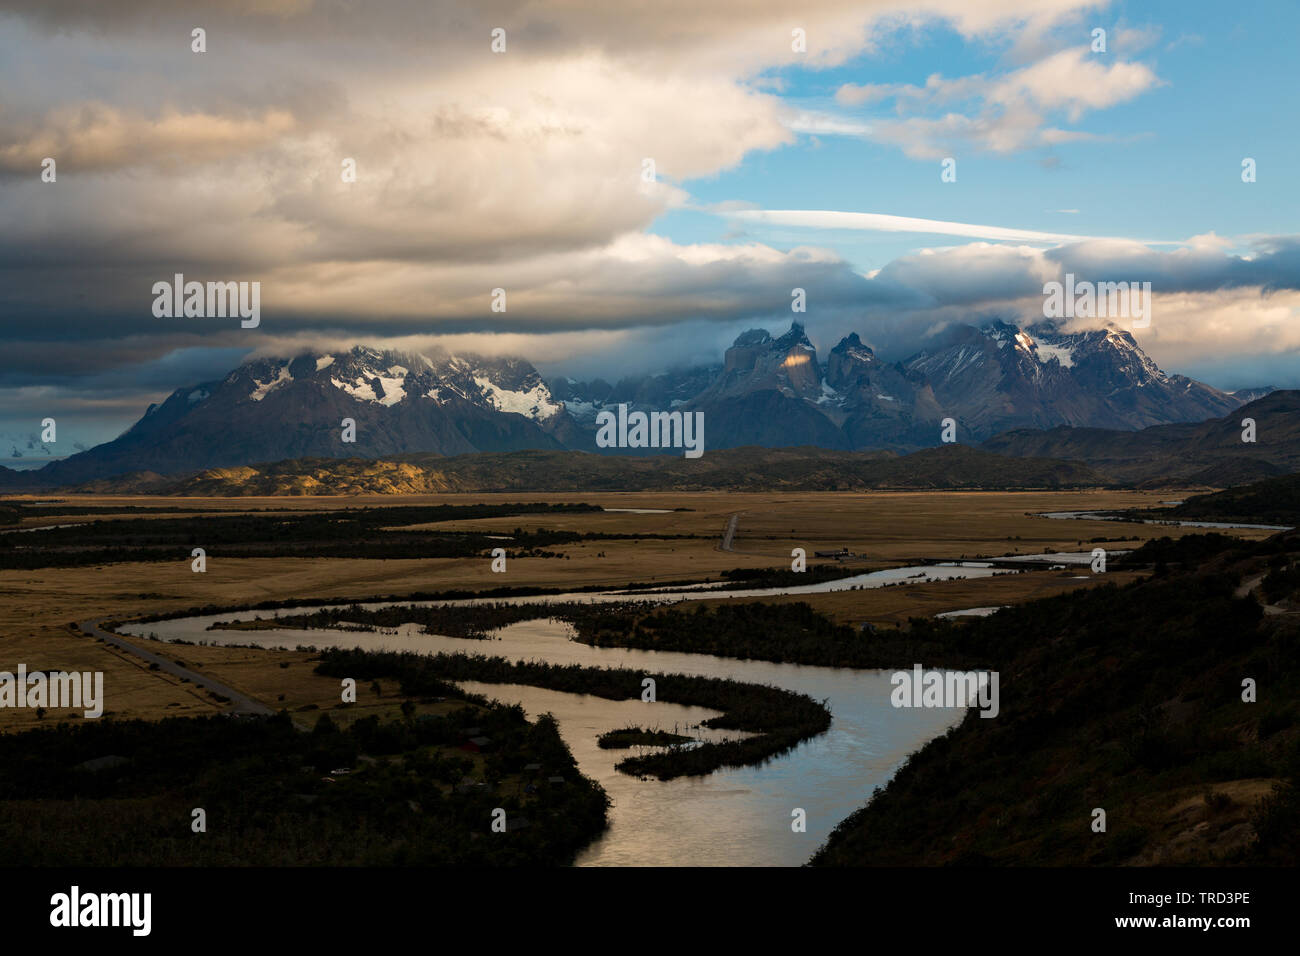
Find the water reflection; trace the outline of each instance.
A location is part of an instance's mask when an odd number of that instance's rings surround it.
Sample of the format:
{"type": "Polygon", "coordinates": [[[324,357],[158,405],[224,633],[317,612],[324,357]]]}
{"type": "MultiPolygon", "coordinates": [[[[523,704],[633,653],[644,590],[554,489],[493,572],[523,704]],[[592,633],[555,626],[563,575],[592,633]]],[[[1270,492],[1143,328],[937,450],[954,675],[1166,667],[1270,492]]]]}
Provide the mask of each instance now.
{"type": "Polygon", "coordinates": [[[827,701],[834,718],[831,729],[762,766],[724,769],[703,777],[669,781],[641,780],[613,771],[625,751],[602,751],[595,742],[600,733],[632,724],[663,728],[697,723],[715,711],[660,702],[614,701],[523,686],[465,682],[465,688],[510,703],[520,703],[531,717],[550,710],[584,774],[598,780],[611,794],[610,829],[577,860],[581,865],[796,865],[806,861],[838,822],[863,804],[876,786],[882,786],[906,757],[959,720],[962,712],[933,709],[894,709],[889,701],[889,672],[744,661],[695,654],[587,646],[571,640],[571,625],[552,619],[521,622],[497,631],[498,640],[486,642],[422,634],[417,624],[365,633],[310,630],[256,631],[204,631],[209,622],[232,614],[135,625],[124,630],[144,636],[275,647],[314,646],[421,652],[483,652],[512,659],[644,669],[648,673],[683,673],[778,685],[827,701]],[[807,813],[807,833],[791,832],[791,812],[799,807],[807,813]]]}

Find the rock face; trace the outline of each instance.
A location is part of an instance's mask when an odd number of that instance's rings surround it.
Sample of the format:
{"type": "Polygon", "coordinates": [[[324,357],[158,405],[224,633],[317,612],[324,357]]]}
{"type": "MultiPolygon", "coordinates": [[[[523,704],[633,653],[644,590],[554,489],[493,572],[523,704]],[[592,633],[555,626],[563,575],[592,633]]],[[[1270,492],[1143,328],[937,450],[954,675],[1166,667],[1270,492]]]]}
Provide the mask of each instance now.
{"type": "MultiPolygon", "coordinates": [[[[51,486],[78,484],[128,472],[185,473],[295,458],[379,457],[409,453],[458,454],[539,449],[595,450],[596,415],[621,403],[646,411],[702,411],[705,415],[705,448],[813,446],[841,450],[882,448],[907,451],[938,444],[942,419],[954,418],[959,442],[978,442],[1009,429],[1045,429],[1064,425],[1128,430],[1226,415],[1252,393],[1229,394],[1157,368],[1127,332],[1111,330],[1067,334],[1046,323],[1023,329],[997,321],[984,327],[956,326],[929,348],[901,362],[883,362],[856,332],[844,337],[830,352],[824,365],[800,323],[776,339],[763,329],[744,332],[726,352],[722,363],[622,379],[616,384],[559,379],[548,383],[526,359],[396,353],[361,347],[347,352],[258,359],[237,367],[223,379],[180,388],[117,439],[32,472],[21,483],[51,486]],[[344,442],[343,420],[355,421],[355,442],[344,442]]],[[[18,481],[13,475],[0,475],[0,486],[18,481]]]]}
{"type": "Polygon", "coordinates": [[[1111,330],[1066,334],[1047,324],[1022,329],[998,321],[982,328],[959,327],[942,347],[915,356],[905,363],[908,371],[930,383],[939,406],[959,421],[969,439],[982,440],[1006,429],[1062,425],[1132,429],[1173,422],[1196,421],[1224,414],[1242,403],[1227,393],[1184,377],[1167,375],[1144,353],[1128,332],[1111,330]]]}
{"type": "Polygon", "coordinates": [[[1165,375],[1126,332],[1111,330],[1067,334],[1046,323],[1023,329],[999,321],[982,327],[963,325],[950,329],[934,346],[901,362],[884,362],[853,332],[833,347],[824,365],[798,322],[776,339],[763,329],[743,333],[726,352],[723,367],[660,376],[656,401],[640,401],[624,388],[618,394],[568,382],[570,393],[583,395],[583,413],[592,417],[604,405],[623,402],[646,409],[677,407],[705,411],[707,447],[816,445],[833,449],[894,448],[904,450],[938,444],[942,420],[951,417],[958,423],[958,441],[979,442],[1007,429],[1070,426],[1138,429],[1157,424],[1196,421],[1228,413],[1244,400],[1184,377],[1165,375]]]}

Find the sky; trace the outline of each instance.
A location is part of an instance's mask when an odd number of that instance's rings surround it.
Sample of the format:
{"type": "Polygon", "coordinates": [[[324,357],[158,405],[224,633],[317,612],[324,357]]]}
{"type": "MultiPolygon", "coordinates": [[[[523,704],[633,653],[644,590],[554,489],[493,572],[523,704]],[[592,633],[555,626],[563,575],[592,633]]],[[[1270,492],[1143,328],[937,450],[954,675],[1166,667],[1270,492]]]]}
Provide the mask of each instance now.
{"type": "MultiPolygon", "coordinates": [[[[174,389],[220,377],[247,358],[353,345],[524,355],[546,374],[606,378],[716,360],[739,332],[757,326],[779,333],[798,317],[822,353],[852,331],[890,360],[907,357],[952,322],[1041,321],[1046,281],[1151,281],[1152,323],[1132,333],[1161,366],[1223,388],[1300,385],[1299,85],[1292,44],[1300,28],[1300,5],[1290,2],[1076,2],[1072,0],[733,0],[612,4],[605,0],[350,3],[345,0],[0,0],[0,434],[30,433],[55,416],[61,440],[86,445],[113,438],[174,389]],[[261,323],[244,329],[237,318],[155,316],[153,284],[179,273],[190,280],[260,282],[261,323]],[[791,314],[794,288],[805,290],[807,312],[791,314]],[[493,311],[493,289],[505,289],[505,311],[493,311]]],[[[1074,318],[1071,328],[1101,327],[1107,319],[1074,318]]]]}

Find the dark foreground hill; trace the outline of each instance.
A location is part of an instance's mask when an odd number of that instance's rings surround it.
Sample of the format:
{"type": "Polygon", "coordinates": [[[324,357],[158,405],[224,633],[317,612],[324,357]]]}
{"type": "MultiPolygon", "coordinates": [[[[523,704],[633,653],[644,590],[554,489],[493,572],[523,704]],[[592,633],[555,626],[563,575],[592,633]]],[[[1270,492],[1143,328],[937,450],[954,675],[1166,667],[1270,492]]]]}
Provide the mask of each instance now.
{"type": "Polygon", "coordinates": [[[1300,710],[1294,691],[1300,672],[1300,535],[1288,533],[1251,546],[1217,534],[1151,542],[1135,556],[1153,562],[1154,574],[1124,587],[1101,587],[1025,604],[972,622],[912,621],[916,653],[956,666],[989,668],[1000,673],[1000,714],[988,720],[971,711],[961,725],[916,753],[885,788],[835,830],[812,862],[821,865],[1087,865],[1255,863],[1294,865],[1300,860],[1300,710]],[[1271,568],[1261,589],[1268,607],[1238,590],[1271,568]],[[1243,680],[1256,681],[1258,701],[1243,702],[1243,680]],[[1093,832],[1096,809],[1105,810],[1105,832],[1093,832]]]}
{"type": "Polygon", "coordinates": [[[1085,465],[1033,458],[1005,458],[966,446],[950,445],[901,456],[886,452],[842,452],[808,447],[784,449],[746,448],[712,451],[695,460],[669,454],[652,457],[613,457],[567,451],[528,451],[458,456],[409,455],[380,461],[361,459],[303,459],[236,468],[215,469],[177,481],[153,475],[127,477],[81,485],[77,490],[93,493],[143,493],[194,496],[320,495],[525,492],[546,493],[617,491],[813,491],[912,488],[998,489],[1096,487],[1104,479],[1085,465]]]}
{"type": "Polygon", "coordinates": [[[1191,497],[1167,513],[1171,516],[1190,520],[1229,521],[1255,523],[1300,525],[1300,473],[1270,479],[1216,493],[1191,497]]]}

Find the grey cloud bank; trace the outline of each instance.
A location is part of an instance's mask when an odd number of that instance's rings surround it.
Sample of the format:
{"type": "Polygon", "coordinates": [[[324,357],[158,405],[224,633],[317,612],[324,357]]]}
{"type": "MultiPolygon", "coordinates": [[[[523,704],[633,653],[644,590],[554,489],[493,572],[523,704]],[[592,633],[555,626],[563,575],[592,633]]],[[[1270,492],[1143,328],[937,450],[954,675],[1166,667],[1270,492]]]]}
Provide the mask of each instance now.
{"type": "MultiPolygon", "coordinates": [[[[1159,362],[1174,369],[1231,369],[1232,383],[1300,384],[1279,374],[1300,351],[1300,336],[1288,321],[1300,286],[1300,240],[1291,235],[1256,239],[1248,255],[1232,254],[1211,238],[1169,251],[1104,239],[1040,249],[983,242],[896,258],[868,277],[825,248],[752,242],[681,243],[647,232],[659,217],[691,201],[680,185],[792,142],[782,102],[754,78],[797,60],[789,45],[789,4],[776,0],[747,3],[743,19],[728,5],[670,3],[644,8],[590,2],[539,6],[522,2],[326,4],[302,0],[122,0],[0,0],[0,217],[7,225],[0,243],[0,427],[55,413],[109,438],[178,384],[222,373],[251,352],[316,342],[389,343],[458,336],[473,350],[518,352],[553,374],[618,375],[714,361],[739,330],[788,323],[792,288],[807,290],[807,331],[824,347],[857,330],[886,358],[903,358],[954,322],[1030,317],[1041,308],[1042,284],[1069,272],[1092,281],[1150,280],[1158,316],[1141,341],[1159,362]],[[197,281],[259,282],[262,293],[258,328],[152,311],[154,282],[178,273],[197,281]],[[512,38],[509,55],[492,56],[487,35],[502,23],[512,38]],[[209,34],[209,53],[191,53],[188,30],[200,19],[209,34]],[[45,155],[58,158],[58,182],[41,182],[36,166],[45,155]],[[508,289],[509,311],[490,312],[490,289],[508,289]],[[642,157],[655,158],[659,182],[640,182],[642,157]],[[340,162],[356,159],[357,182],[342,181],[340,162]]],[[[800,8],[810,43],[806,63],[842,64],[896,29],[901,3],[824,0],[800,8]]],[[[942,18],[965,37],[986,36],[1032,17],[1040,29],[1092,5],[1005,0],[932,0],[906,6],[915,19],[942,18]]],[[[1015,72],[1016,93],[1044,106],[1056,96],[1027,69],[1015,72]]]]}

